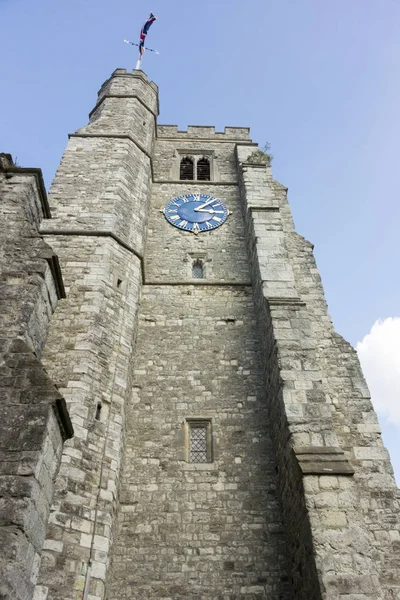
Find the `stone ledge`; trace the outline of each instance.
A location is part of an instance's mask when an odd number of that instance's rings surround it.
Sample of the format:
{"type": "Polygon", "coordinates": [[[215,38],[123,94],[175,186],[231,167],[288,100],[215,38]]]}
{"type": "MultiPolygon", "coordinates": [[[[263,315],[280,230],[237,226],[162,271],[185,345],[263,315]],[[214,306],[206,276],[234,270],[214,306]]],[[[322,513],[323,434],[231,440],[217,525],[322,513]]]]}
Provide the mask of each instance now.
{"type": "Polygon", "coordinates": [[[354,470],[350,465],[342,450],[338,447],[316,446],[295,446],[293,449],[303,475],[309,474],[320,475],[342,475],[351,476],[354,474],[354,470]]]}
{"type": "Polygon", "coordinates": [[[263,164],[248,162],[249,161],[240,163],[243,168],[244,169],[249,167],[259,169],[261,169],[265,171],[270,165],[266,164],[263,164]]]}
{"type": "Polygon", "coordinates": [[[239,186],[238,182],[231,182],[211,181],[189,180],[153,180],[153,184],[175,184],[196,185],[205,185],[209,187],[217,185],[218,186],[239,186]]]}
{"type": "Polygon", "coordinates": [[[248,205],[248,209],[251,211],[255,211],[255,210],[263,212],[279,212],[280,210],[281,209],[277,206],[258,206],[248,205]]]}
{"type": "MultiPolygon", "coordinates": [[[[156,139],[159,141],[177,142],[178,141],[191,142],[195,142],[214,143],[218,142],[218,144],[223,143],[229,143],[239,145],[245,145],[253,147],[258,147],[257,143],[250,142],[246,143],[246,141],[241,139],[229,138],[225,139],[217,137],[213,138],[189,137],[182,136],[170,137],[165,137],[161,135],[156,135],[156,139]]],[[[186,132],[178,132],[183,134],[186,132]]],[[[218,137],[218,132],[215,135],[218,137]]],[[[219,135],[225,135],[221,133],[219,135]]]]}
{"type": "Polygon", "coordinates": [[[178,281],[170,280],[158,281],[152,280],[154,281],[145,281],[143,285],[158,286],[221,286],[252,287],[251,282],[224,281],[218,280],[213,281],[209,280],[202,281],[198,280],[192,281],[194,280],[178,281]]]}
{"type": "Polygon", "coordinates": [[[264,296],[270,305],[275,306],[287,305],[294,306],[305,307],[306,303],[299,298],[287,297],[268,297],[264,296]]]}
{"type": "Polygon", "coordinates": [[[180,461],[182,464],[182,469],[185,471],[200,471],[204,472],[211,471],[218,471],[220,467],[219,466],[216,462],[208,463],[190,463],[182,461],[180,461]]]}

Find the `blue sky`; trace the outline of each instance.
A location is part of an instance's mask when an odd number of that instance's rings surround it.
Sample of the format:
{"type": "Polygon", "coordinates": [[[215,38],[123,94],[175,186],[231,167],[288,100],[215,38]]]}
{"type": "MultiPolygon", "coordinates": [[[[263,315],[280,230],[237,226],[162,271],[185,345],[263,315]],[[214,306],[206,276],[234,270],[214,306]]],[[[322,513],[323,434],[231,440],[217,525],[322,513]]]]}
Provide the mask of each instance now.
{"type": "Polygon", "coordinates": [[[57,0],[0,0],[1,53],[0,138],[2,151],[11,152],[22,166],[41,166],[48,186],[54,174],[67,141],[67,135],[85,124],[100,85],[116,67],[133,68],[136,62],[136,50],[122,42],[124,38],[136,41],[140,27],[151,10],[160,17],[149,32],[148,46],[159,49],[161,55],[145,54],[143,68],[160,87],[161,112],[159,122],[177,124],[184,129],[188,124],[233,125],[251,126],[254,141],[272,143],[274,177],[289,187],[289,197],[298,231],[315,244],[315,253],[324,283],[331,316],[339,333],[355,345],[368,335],[377,319],[386,320],[385,335],[390,337],[392,372],[383,374],[385,386],[379,387],[380,372],[370,373],[378,346],[369,351],[367,379],[377,381],[372,392],[380,397],[381,424],[400,481],[400,417],[395,408],[400,402],[400,347],[392,325],[400,315],[400,283],[398,275],[399,186],[398,175],[400,36],[400,5],[397,0],[226,0],[129,2],[125,0],[57,0]]]}

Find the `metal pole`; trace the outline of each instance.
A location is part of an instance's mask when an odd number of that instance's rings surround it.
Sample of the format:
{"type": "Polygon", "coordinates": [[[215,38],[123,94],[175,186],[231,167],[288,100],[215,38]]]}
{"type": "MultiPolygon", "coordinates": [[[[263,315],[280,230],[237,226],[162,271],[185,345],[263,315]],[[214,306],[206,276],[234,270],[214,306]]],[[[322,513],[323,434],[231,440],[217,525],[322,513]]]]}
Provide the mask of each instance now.
{"type": "Polygon", "coordinates": [[[89,591],[89,587],[91,578],[91,566],[89,563],[87,571],[86,576],[85,586],[83,594],[83,600],[87,600],[88,595],[89,591]]]}
{"type": "Polygon", "coordinates": [[[140,70],[141,64],[141,58],[139,58],[136,64],[136,70],[140,70]]]}

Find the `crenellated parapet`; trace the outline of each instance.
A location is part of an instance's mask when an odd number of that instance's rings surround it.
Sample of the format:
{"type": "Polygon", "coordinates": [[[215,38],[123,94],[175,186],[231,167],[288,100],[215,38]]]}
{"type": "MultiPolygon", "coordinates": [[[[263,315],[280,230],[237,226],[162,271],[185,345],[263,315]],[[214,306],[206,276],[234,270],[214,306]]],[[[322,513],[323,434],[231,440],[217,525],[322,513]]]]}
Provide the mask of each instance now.
{"type": "Polygon", "coordinates": [[[250,128],[246,127],[225,127],[223,132],[216,132],[214,126],[188,126],[186,130],[179,130],[177,125],[157,125],[157,137],[160,139],[171,139],[181,138],[185,140],[195,139],[214,140],[223,141],[221,140],[232,141],[247,141],[251,143],[250,134],[250,128]]]}

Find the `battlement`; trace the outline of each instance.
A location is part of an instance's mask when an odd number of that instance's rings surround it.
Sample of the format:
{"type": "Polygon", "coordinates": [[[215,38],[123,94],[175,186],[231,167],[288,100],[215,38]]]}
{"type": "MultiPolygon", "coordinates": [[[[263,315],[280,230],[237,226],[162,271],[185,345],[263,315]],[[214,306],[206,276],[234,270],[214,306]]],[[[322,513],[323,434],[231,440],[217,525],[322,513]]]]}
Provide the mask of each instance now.
{"type": "Polygon", "coordinates": [[[177,139],[208,139],[213,140],[222,139],[241,140],[251,142],[250,133],[250,128],[246,127],[234,127],[226,126],[223,132],[216,132],[214,126],[197,126],[189,125],[186,130],[178,130],[178,125],[157,125],[157,137],[160,139],[172,138],[177,139]]]}

